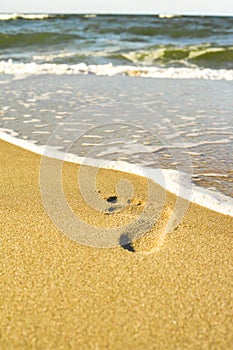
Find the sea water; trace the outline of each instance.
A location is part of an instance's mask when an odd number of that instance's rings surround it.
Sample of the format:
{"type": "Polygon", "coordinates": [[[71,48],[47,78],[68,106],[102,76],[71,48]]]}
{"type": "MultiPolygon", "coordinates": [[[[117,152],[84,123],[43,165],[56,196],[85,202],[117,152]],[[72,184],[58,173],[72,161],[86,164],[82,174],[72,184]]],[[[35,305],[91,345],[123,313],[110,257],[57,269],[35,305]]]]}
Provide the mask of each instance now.
{"type": "Polygon", "coordinates": [[[232,60],[233,18],[209,17],[185,17],[163,18],[156,16],[138,16],[34,15],[15,15],[0,15],[0,44],[1,48],[0,61],[0,99],[1,137],[15,143],[19,140],[28,148],[35,146],[34,151],[40,153],[39,148],[46,145],[65,153],[88,159],[104,159],[118,164],[115,168],[133,169],[123,164],[139,165],[147,169],[167,169],[174,192],[177,173],[189,174],[192,185],[199,186],[200,193],[207,190],[213,194],[212,199],[220,193],[233,198],[233,163],[232,159],[233,131],[232,104],[233,71],[232,60]]]}

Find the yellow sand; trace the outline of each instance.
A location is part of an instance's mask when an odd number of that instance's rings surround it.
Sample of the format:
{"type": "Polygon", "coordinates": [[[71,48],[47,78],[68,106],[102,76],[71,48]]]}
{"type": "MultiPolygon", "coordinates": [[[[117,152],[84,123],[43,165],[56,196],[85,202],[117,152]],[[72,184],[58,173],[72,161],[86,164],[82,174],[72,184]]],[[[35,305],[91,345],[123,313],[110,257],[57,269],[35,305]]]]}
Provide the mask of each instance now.
{"type": "MultiPolygon", "coordinates": [[[[4,142],[0,142],[1,156],[0,180],[1,244],[0,276],[1,280],[0,295],[0,349],[8,349],[189,349],[231,349],[233,344],[232,321],[232,242],[233,218],[219,214],[192,204],[179,227],[168,235],[163,236],[164,228],[173,209],[175,197],[167,193],[166,204],[155,228],[132,244],[133,252],[119,247],[108,249],[101,249],[84,246],[71,240],[58,230],[49,218],[43,206],[40,194],[39,182],[40,156],[31,153],[4,142]]],[[[135,217],[141,213],[147,200],[146,182],[142,178],[111,171],[101,171],[97,180],[97,187],[104,200],[115,193],[115,184],[122,176],[134,183],[135,192],[129,206],[116,214],[96,213],[93,208],[88,207],[78,191],[76,181],[77,165],[67,164],[64,168],[64,191],[75,213],[91,224],[101,227],[112,227],[135,217]]],[[[155,186],[155,191],[161,190],[155,186]]]]}

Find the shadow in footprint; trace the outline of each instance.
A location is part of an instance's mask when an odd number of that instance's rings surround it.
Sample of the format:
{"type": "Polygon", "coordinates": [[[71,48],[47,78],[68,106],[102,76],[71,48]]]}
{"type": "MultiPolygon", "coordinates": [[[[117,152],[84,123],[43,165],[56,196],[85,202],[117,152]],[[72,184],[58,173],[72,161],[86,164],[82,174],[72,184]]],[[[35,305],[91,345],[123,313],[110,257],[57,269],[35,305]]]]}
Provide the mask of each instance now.
{"type": "Polygon", "coordinates": [[[119,242],[122,248],[131,252],[135,252],[135,250],[131,243],[129,242],[129,238],[127,234],[122,234],[120,237],[119,242]]]}

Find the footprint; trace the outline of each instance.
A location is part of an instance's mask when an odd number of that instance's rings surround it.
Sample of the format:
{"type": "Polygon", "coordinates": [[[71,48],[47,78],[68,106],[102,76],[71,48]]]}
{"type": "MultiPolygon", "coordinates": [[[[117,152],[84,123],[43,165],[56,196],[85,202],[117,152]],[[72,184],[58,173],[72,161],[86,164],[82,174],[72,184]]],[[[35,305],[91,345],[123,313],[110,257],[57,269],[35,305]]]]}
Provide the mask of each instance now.
{"type": "Polygon", "coordinates": [[[173,212],[173,211],[170,207],[166,207],[163,211],[156,223],[150,231],[146,233],[138,239],[131,243],[132,249],[135,252],[141,254],[146,254],[144,255],[152,254],[159,251],[163,245],[166,238],[168,232],[167,227],[168,229],[168,224],[173,212]]]}

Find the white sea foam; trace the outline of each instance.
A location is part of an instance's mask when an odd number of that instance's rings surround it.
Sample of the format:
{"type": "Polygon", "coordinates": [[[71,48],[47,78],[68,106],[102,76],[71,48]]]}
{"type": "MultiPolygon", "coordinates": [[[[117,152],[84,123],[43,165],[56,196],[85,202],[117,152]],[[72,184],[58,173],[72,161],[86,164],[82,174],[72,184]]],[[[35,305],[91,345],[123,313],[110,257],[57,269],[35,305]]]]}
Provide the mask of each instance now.
{"type": "Polygon", "coordinates": [[[97,17],[97,14],[87,14],[83,16],[86,18],[93,18],[97,17]]]}
{"type": "Polygon", "coordinates": [[[178,17],[183,17],[180,15],[166,13],[162,14],[164,13],[162,13],[157,16],[160,18],[167,18],[168,19],[178,17]]]}
{"type": "Polygon", "coordinates": [[[217,192],[202,188],[192,184],[191,193],[190,192],[190,183],[188,175],[175,170],[159,169],[155,169],[143,167],[123,161],[109,161],[98,159],[88,159],[72,154],[66,154],[60,151],[55,148],[35,145],[32,141],[28,141],[16,138],[16,134],[5,129],[0,129],[0,139],[11,143],[15,145],[41,155],[45,155],[52,158],[69,161],[70,162],[100,167],[108,169],[112,169],[135,174],[140,176],[144,175],[151,179],[155,182],[166,188],[169,191],[177,195],[180,195],[184,198],[202,206],[223,214],[233,216],[233,198],[229,197],[217,192]]]}
{"type": "Polygon", "coordinates": [[[21,19],[34,20],[41,20],[46,19],[54,16],[46,14],[26,14],[12,13],[10,14],[0,14],[0,20],[4,21],[9,20],[21,19]]]}
{"type": "Polygon", "coordinates": [[[33,74],[72,74],[76,75],[83,74],[91,74],[107,76],[124,75],[157,78],[192,79],[226,80],[233,80],[233,69],[229,70],[225,69],[213,69],[205,68],[207,69],[195,68],[178,68],[172,67],[168,68],[150,67],[122,66],[113,66],[112,64],[98,65],[86,65],[85,63],[81,63],[73,65],[63,64],[56,64],[50,63],[38,64],[34,62],[30,63],[16,63],[11,60],[5,61],[0,61],[0,74],[11,74],[18,78],[33,74]]]}

